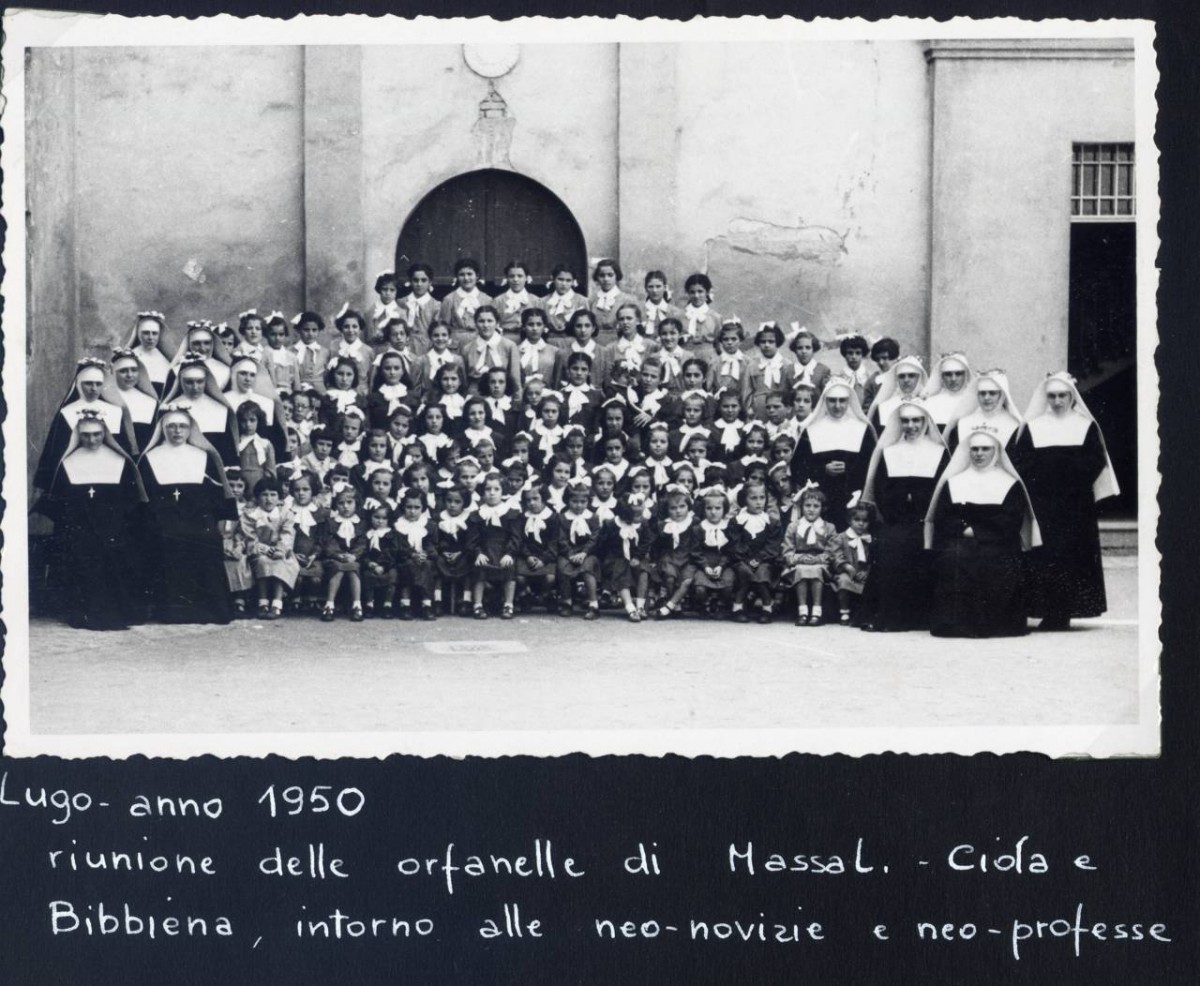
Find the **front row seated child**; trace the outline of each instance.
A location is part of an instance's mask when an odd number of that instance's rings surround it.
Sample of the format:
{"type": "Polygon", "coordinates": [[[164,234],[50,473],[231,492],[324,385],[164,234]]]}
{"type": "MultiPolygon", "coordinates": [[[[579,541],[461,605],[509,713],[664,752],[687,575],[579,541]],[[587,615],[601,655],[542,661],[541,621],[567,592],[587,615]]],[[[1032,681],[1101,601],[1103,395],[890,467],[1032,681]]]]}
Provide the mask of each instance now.
{"type": "Polygon", "coordinates": [[[362,588],[363,615],[369,618],[375,616],[377,603],[381,603],[382,618],[389,619],[393,617],[393,599],[397,580],[396,563],[396,537],[391,528],[389,505],[373,497],[368,497],[363,502],[363,510],[368,518],[368,527],[364,533],[365,545],[360,561],[362,588]]]}
{"type": "Polygon", "coordinates": [[[758,596],[761,606],[758,622],[764,624],[771,623],[774,607],[773,588],[775,581],[774,574],[780,554],[780,524],[766,512],[767,494],[765,485],[757,481],[748,481],[741,489],[738,499],[741,508],[731,520],[727,533],[731,541],[730,554],[733,564],[734,582],[733,620],[742,623],[750,622],[744,605],[752,592],[758,596]]]}
{"type": "Polygon", "coordinates": [[[292,518],[289,511],[282,505],[280,486],[274,478],[265,477],[258,480],[254,488],[255,504],[244,511],[241,518],[241,525],[251,569],[258,589],[258,605],[257,616],[262,619],[276,620],[282,615],[284,591],[294,587],[300,566],[293,553],[294,531],[292,518]]]}
{"type": "Polygon", "coordinates": [[[725,494],[718,490],[711,490],[702,495],[704,517],[700,520],[695,553],[691,569],[691,577],[697,610],[702,614],[716,615],[727,607],[734,590],[734,572],[730,562],[730,542],[727,533],[729,523],[727,518],[728,500],[725,494]]]}
{"type": "Polygon", "coordinates": [[[290,509],[294,523],[293,553],[299,565],[292,609],[297,612],[316,612],[320,606],[323,572],[321,545],[318,539],[326,528],[330,512],[316,501],[317,484],[312,473],[303,472],[292,479],[290,486],[291,498],[290,509]]]}
{"type": "Polygon", "coordinates": [[[643,493],[632,492],[620,498],[615,508],[613,521],[602,528],[600,535],[601,576],[606,589],[617,591],[630,621],[637,623],[645,619],[650,567],[648,562],[651,537],[644,522],[644,509],[649,491],[649,476],[643,472],[643,493]]]}
{"type": "Polygon", "coordinates": [[[560,617],[573,615],[572,598],[573,587],[576,579],[582,579],[586,588],[588,604],[583,619],[594,620],[598,618],[597,576],[599,571],[596,555],[599,532],[599,522],[589,508],[592,492],[590,481],[586,479],[571,482],[565,495],[566,507],[560,515],[559,537],[557,545],[557,574],[560,617]]]}
{"type": "Polygon", "coordinates": [[[838,533],[833,525],[820,518],[826,502],[825,494],[812,484],[801,491],[799,498],[800,516],[794,516],[783,538],[782,556],[785,567],[780,580],[795,587],[798,608],[795,626],[816,626],[822,622],[822,591],[834,537],[838,533]]]}
{"type": "Polygon", "coordinates": [[[401,498],[400,505],[401,516],[395,521],[397,580],[399,595],[398,615],[401,620],[411,619],[413,614],[413,601],[419,596],[420,618],[429,621],[436,619],[433,605],[436,585],[437,529],[426,507],[426,495],[415,489],[408,489],[401,498]]]}
{"type": "Polygon", "coordinates": [[[474,561],[473,612],[476,619],[485,619],[489,616],[484,605],[484,593],[487,584],[499,582],[503,590],[502,620],[513,619],[516,582],[516,562],[520,548],[520,515],[509,506],[504,497],[503,479],[498,472],[486,475],[482,484],[482,500],[466,529],[466,552],[474,561]]]}
{"type": "Polygon", "coordinates": [[[665,502],[667,519],[662,523],[652,544],[651,553],[654,562],[653,579],[657,597],[662,602],[655,615],[657,619],[666,619],[675,614],[691,586],[691,558],[695,552],[698,526],[694,524],[691,495],[683,488],[672,482],[666,489],[665,502]]]}
{"type": "MultiPolygon", "coordinates": [[[[550,596],[557,580],[556,553],[561,523],[560,515],[545,502],[541,485],[531,485],[521,491],[521,503],[523,522],[521,552],[517,567],[517,575],[523,586],[521,609],[527,612],[536,599],[550,611],[554,603],[550,596]]],[[[518,461],[517,466],[524,468],[518,461]]]]}
{"type": "Polygon", "coordinates": [[[323,533],[323,565],[327,581],[325,601],[321,621],[330,622],[335,619],[335,605],[344,581],[348,587],[352,622],[361,622],[363,618],[361,594],[360,560],[366,548],[366,539],[357,510],[358,502],[355,488],[346,481],[333,496],[333,514],[326,520],[326,529],[323,533]]]}
{"type": "Polygon", "coordinates": [[[437,546],[435,565],[439,581],[435,590],[435,602],[441,602],[443,613],[448,614],[455,612],[456,604],[460,604],[464,613],[469,612],[472,601],[472,576],[474,560],[467,550],[467,532],[471,519],[475,512],[474,508],[469,509],[468,494],[458,487],[451,487],[442,494],[443,508],[437,523],[437,546]]]}
{"type": "Polygon", "coordinates": [[[875,511],[871,504],[859,503],[857,491],[848,505],[848,529],[833,538],[830,566],[837,592],[840,612],[839,621],[843,626],[859,622],[856,610],[868,578],[871,564],[871,547],[872,537],[869,532],[874,520],[875,511]]]}

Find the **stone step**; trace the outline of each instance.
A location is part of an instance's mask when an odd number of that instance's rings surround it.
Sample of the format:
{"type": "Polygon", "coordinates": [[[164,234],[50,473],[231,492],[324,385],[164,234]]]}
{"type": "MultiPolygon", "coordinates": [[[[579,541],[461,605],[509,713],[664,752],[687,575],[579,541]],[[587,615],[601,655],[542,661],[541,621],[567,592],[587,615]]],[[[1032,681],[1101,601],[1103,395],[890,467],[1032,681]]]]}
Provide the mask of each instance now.
{"type": "Polygon", "coordinates": [[[1137,520],[1100,520],[1099,525],[1102,552],[1106,555],[1137,555],[1138,533],[1137,520]]]}

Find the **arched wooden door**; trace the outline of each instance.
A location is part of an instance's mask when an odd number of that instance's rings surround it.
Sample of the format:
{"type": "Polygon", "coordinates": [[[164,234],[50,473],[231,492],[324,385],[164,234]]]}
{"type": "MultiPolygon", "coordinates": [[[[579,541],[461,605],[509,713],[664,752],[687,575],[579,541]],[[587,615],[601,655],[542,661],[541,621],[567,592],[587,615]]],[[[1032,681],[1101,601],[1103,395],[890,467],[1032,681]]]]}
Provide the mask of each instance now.
{"type": "Polygon", "coordinates": [[[435,271],[435,295],[442,298],[454,283],[454,263],[463,256],[473,257],[482,264],[481,276],[489,282],[485,289],[495,294],[495,282],[504,276],[504,265],[515,258],[530,265],[531,289],[542,295],[555,264],[572,264],[581,283],[588,277],[585,243],[579,225],[562,201],[547,188],[524,175],[497,169],[483,169],[461,174],[441,184],[425,195],[405,221],[396,246],[396,271],[401,274],[413,262],[429,263],[435,271]]]}

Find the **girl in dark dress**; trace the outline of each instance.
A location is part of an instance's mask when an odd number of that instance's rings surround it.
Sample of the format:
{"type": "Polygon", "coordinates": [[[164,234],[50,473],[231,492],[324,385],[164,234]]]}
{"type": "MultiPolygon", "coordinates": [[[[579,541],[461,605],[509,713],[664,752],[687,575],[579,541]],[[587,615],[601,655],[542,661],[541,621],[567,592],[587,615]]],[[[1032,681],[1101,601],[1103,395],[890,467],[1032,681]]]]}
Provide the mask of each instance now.
{"type": "Polygon", "coordinates": [[[861,500],[874,505],[878,514],[872,543],[872,570],[864,592],[862,629],[869,631],[928,630],[930,601],[933,587],[933,559],[924,547],[924,522],[938,480],[949,460],[949,454],[926,404],[920,398],[909,398],[894,406],[872,458],[861,500]]]}
{"type": "Polygon", "coordinates": [[[165,623],[229,623],[232,618],[232,603],[225,571],[220,520],[238,521],[238,513],[218,454],[206,440],[186,403],[165,405],[145,455],[138,464],[148,501],[150,549],[155,557],[156,614],[165,623]]]}
{"type": "Polygon", "coordinates": [[[145,606],[139,594],[138,566],[131,564],[131,526],[138,508],[146,499],[135,464],[110,435],[101,414],[96,409],[79,410],[74,432],[37,510],[54,521],[52,563],[55,568],[54,581],[61,585],[65,606],[65,618],[72,627],[93,630],[121,630],[143,620],[145,606]]]}
{"type": "Polygon", "coordinates": [[[792,459],[793,484],[798,489],[811,482],[819,486],[826,498],[825,519],[841,531],[846,525],[845,506],[855,491],[863,489],[869,464],[876,445],[875,433],[862,409],[851,385],[844,378],[834,377],[821,394],[815,410],[804,422],[792,459]]]}
{"type": "Polygon", "coordinates": [[[1012,466],[996,433],[984,427],[973,432],[958,447],[937,487],[926,520],[926,544],[934,553],[935,584],[930,625],[933,636],[977,638],[1024,635],[1027,631],[1021,553],[1041,543],[1026,489],[1012,466]]]}
{"type": "Polygon", "coordinates": [[[1095,503],[1120,492],[1101,432],[1080,396],[1073,379],[1067,372],[1053,373],[1035,393],[1017,440],[1014,461],[1028,489],[1044,545],[1026,557],[1030,615],[1042,618],[1039,630],[1068,630],[1071,619],[1100,616],[1107,608],[1095,503]]]}

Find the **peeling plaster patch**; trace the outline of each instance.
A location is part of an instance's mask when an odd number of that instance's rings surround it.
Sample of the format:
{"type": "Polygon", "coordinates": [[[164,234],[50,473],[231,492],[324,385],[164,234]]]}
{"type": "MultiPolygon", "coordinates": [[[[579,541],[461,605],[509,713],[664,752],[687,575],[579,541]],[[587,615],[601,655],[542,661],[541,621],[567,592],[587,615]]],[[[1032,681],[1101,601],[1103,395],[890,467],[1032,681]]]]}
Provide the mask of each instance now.
{"type": "Polygon", "coordinates": [[[192,258],[187,261],[182,269],[182,273],[194,281],[201,284],[206,282],[207,276],[201,263],[196,258],[192,258]]]}
{"type": "Polygon", "coordinates": [[[804,224],[802,220],[797,226],[786,226],[749,218],[735,218],[730,222],[728,233],[709,239],[706,243],[706,253],[711,253],[713,247],[721,245],[736,252],[760,256],[769,256],[785,262],[796,262],[830,268],[839,266],[843,256],[849,253],[846,244],[848,232],[840,232],[828,226],[804,224]]]}

